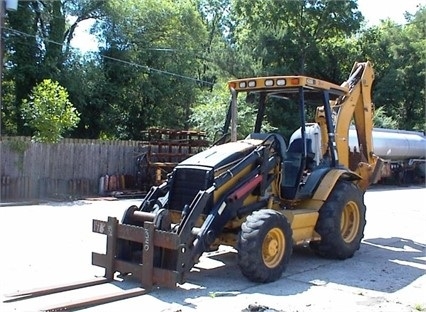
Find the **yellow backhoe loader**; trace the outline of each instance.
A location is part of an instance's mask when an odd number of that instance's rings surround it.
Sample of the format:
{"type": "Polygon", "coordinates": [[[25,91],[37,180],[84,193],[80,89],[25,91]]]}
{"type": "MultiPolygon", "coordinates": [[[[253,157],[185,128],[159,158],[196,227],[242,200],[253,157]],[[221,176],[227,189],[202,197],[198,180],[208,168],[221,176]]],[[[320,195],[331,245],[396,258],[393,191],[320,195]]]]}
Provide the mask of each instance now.
{"type": "MultiPolygon", "coordinates": [[[[307,243],[321,256],[340,259],[350,258],[360,246],[365,224],[365,207],[363,197],[366,189],[378,176],[379,171],[378,158],[373,154],[372,137],[373,105],[371,101],[371,88],[374,77],[371,63],[355,63],[348,80],[339,86],[325,81],[303,76],[282,76],[240,79],[229,81],[229,89],[232,95],[231,108],[231,142],[214,146],[178,164],[163,185],[152,188],[139,207],[130,207],[120,223],[143,228],[145,222],[152,222],[156,232],[164,232],[176,238],[176,245],[166,249],[154,243],[153,267],[175,272],[178,283],[183,283],[186,275],[204,252],[214,249],[219,245],[231,245],[238,251],[238,264],[244,276],[255,282],[270,282],[279,278],[289,262],[293,246],[307,243]],[[265,108],[270,98],[283,99],[283,106],[291,99],[298,101],[300,116],[300,127],[287,142],[279,133],[260,133],[265,108]],[[241,141],[236,139],[236,126],[237,98],[242,93],[258,94],[258,112],[254,132],[241,141]],[[351,122],[358,130],[359,151],[350,151],[348,147],[348,133],[351,122]],[[305,116],[308,105],[316,107],[315,123],[308,123],[305,116]]],[[[118,240],[117,259],[144,264],[142,256],[146,243],[118,240]]]]}
{"type": "Polygon", "coordinates": [[[107,221],[93,220],[93,231],[107,235],[107,254],[92,253],[92,264],[106,268],[105,281],[113,280],[115,273],[130,274],[139,279],[144,289],[127,296],[137,295],[151,289],[153,285],[172,287],[185,282],[187,275],[203,254],[221,245],[234,246],[238,255],[237,261],[242,274],[251,281],[265,283],[279,279],[289,263],[294,245],[309,245],[319,256],[337,259],[351,258],[359,248],[366,222],[365,190],[379,178],[381,160],[374,153],[372,143],[372,128],[373,106],[371,99],[371,89],[374,78],[374,73],[370,62],[355,63],[347,81],[340,85],[305,76],[277,76],[248,78],[229,81],[231,97],[231,141],[211,147],[183,161],[176,166],[163,184],[151,188],[139,206],[132,206],[127,209],[120,222],[111,216],[107,221]],[[262,120],[269,100],[277,101],[282,105],[287,105],[292,101],[297,103],[300,117],[299,126],[289,139],[277,133],[262,133],[262,120]],[[258,98],[257,117],[253,132],[243,139],[237,140],[237,123],[238,97],[258,98]],[[348,136],[351,123],[356,127],[359,145],[357,150],[349,150],[348,136]],[[315,121],[307,122],[307,109],[313,109],[315,121]]]}

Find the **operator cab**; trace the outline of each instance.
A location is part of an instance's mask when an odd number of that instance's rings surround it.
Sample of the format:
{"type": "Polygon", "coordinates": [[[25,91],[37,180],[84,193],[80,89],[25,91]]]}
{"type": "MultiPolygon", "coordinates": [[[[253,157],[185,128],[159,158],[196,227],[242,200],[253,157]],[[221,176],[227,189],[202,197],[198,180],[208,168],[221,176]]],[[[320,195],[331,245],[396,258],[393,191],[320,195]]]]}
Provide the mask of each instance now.
{"type": "Polygon", "coordinates": [[[256,94],[258,99],[257,108],[257,115],[254,130],[247,138],[265,138],[269,135],[261,132],[262,125],[268,99],[277,99],[285,105],[291,102],[297,103],[299,114],[299,127],[291,136],[289,140],[285,140],[279,133],[273,133],[275,140],[282,142],[288,142],[288,146],[284,143],[279,143],[280,146],[286,146],[285,151],[281,147],[281,165],[282,169],[281,190],[281,197],[291,200],[308,197],[314,192],[320,180],[329,168],[339,166],[334,135],[333,114],[330,102],[346,94],[349,88],[304,76],[273,76],[271,77],[264,77],[234,80],[229,82],[229,86],[232,96],[229,109],[228,119],[224,126],[231,126],[231,139],[237,137],[232,135],[232,131],[236,129],[236,112],[238,94],[243,92],[252,96],[256,94]],[[316,114],[315,123],[307,123],[307,106],[315,108],[316,114]],[[319,166],[327,158],[327,166],[319,166]],[[322,141],[327,141],[324,146],[322,141]]]}

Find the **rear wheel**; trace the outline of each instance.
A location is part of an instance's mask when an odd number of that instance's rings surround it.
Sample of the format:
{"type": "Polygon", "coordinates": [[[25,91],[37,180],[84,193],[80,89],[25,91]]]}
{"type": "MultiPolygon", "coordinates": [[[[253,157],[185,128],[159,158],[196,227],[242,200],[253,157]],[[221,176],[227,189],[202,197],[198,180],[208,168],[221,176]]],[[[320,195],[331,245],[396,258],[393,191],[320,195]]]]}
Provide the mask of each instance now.
{"type": "Polygon", "coordinates": [[[357,185],[349,181],[338,181],[328,199],[319,212],[319,218],[317,222],[315,230],[321,237],[321,241],[315,241],[310,243],[311,248],[319,255],[326,258],[345,259],[352,257],[356,251],[360,248],[360,244],[364,234],[364,230],[366,222],[365,218],[366,208],[363,199],[363,191],[359,189],[357,185]]]}
{"type": "Polygon", "coordinates": [[[292,240],[292,231],[290,226],[285,217],[276,211],[268,209],[263,209],[258,211],[253,212],[242,225],[242,227],[238,243],[238,264],[243,275],[247,277],[251,281],[264,283],[274,281],[280,278],[288,265],[292,252],[293,245],[292,240]]]}

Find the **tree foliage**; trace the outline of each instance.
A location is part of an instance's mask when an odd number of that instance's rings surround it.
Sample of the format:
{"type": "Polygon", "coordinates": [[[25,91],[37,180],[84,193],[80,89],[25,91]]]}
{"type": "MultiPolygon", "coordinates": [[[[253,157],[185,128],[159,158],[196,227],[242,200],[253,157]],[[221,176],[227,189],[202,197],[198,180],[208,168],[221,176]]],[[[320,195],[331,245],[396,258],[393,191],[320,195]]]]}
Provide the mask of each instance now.
{"type": "Polygon", "coordinates": [[[359,30],[362,20],[362,15],[357,9],[356,1],[352,0],[343,2],[323,0],[316,0],[278,1],[273,0],[261,1],[255,1],[235,0],[234,5],[234,20],[237,25],[234,34],[236,42],[244,48],[244,52],[252,51],[253,64],[260,63],[260,71],[255,74],[281,74],[285,73],[298,74],[320,74],[319,64],[327,65],[331,63],[317,62],[323,45],[331,44],[333,38],[345,38],[359,30]]]}
{"type": "Polygon", "coordinates": [[[100,63],[105,79],[99,90],[104,102],[101,118],[106,126],[102,131],[111,137],[138,139],[142,136],[142,131],[149,127],[158,126],[172,128],[187,128],[191,105],[194,101],[200,85],[199,70],[203,65],[198,53],[202,51],[203,45],[206,41],[206,32],[201,22],[201,18],[191,1],[177,1],[163,0],[161,1],[128,1],[124,7],[121,1],[109,1],[105,13],[108,17],[96,25],[97,31],[102,34],[104,48],[100,49],[100,63]]]}
{"type": "MultiPolygon", "coordinates": [[[[304,74],[339,84],[346,80],[354,62],[369,60],[373,63],[376,75],[372,96],[378,112],[378,125],[409,130],[426,130],[425,115],[426,9],[421,5],[415,14],[406,16],[407,24],[399,25],[387,20],[374,27],[366,27],[357,6],[357,0],[340,1],[322,0],[267,0],[263,1],[241,0],[145,0],[110,1],[84,0],[37,1],[20,1],[17,12],[7,12],[4,31],[5,57],[2,86],[2,134],[30,135],[32,129],[26,126],[21,116],[22,100],[29,98],[34,87],[45,79],[56,81],[66,88],[70,100],[81,114],[79,124],[68,133],[74,137],[136,139],[149,127],[181,128],[201,127],[211,135],[223,125],[229,97],[222,84],[230,79],[251,76],[304,74]],[[100,46],[99,51],[83,54],[71,47],[71,41],[79,24],[86,19],[96,20],[91,31],[96,35],[100,46]]],[[[267,108],[266,119],[286,135],[298,125],[296,113],[291,104],[285,109],[271,101],[267,108]]],[[[249,131],[253,107],[240,102],[241,132],[249,131]]]]}
{"type": "Polygon", "coordinates": [[[373,120],[374,127],[381,128],[394,129],[398,129],[398,122],[391,117],[386,115],[384,110],[384,106],[381,106],[375,110],[373,120]]]}
{"type": "Polygon", "coordinates": [[[20,117],[21,105],[23,99],[27,98],[33,87],[44,79],[52,79],[60,81],[66,71],[63,67],[65,63],[73,60],[78,52],[71,49],[70,42],[79,23],[90,18],[99,18],[99,8],[103,6],[104,2],[95,0],[73,0],[45,1],[38,0],[34,1],[18,1],[18,11],[7,12],[5,42],[5,60],[6,67],[4,79],[7,85],[10,81],[14,86],[13,90],[14,94],[6,97],[11,102],[6,102],[4,118],[6,125],[13,125],[5,129],[14,134],[25,134],[29,133],[20,117]],[[73,23],[69,23],[67,19],[72,16],[77,18],[73,23]]]}
{"type": "MultiPolygon", "coordinates": [[[[361,14],[357,9],[356,1],[309,1],[305,0],[289,1],[277,1],[273,0],[261,1],[249,1],[237,0],[233,2],[232,19],[235,25],[235,30],[232,35],[237,55],[249,55],[251,59],[247,69],[237,74],[237,77],[251,75],[290,75],[299,74],[312,76],[334,82],[339,84],[343,81],[344,73],[348,73],[354,62],[353,58],[347,68],[341,65],[340,58],[348,59],[351,44],[345,42],[348,38],[359,30],[363,19],[361,14]]],[[[287,106],[284,113],[282,105],[271,104],[267,109],[267,117],[282,132],[287,134],[300,126],[296,104],[287,106]]]]}
{"type": "MultiPolygon", "coordinates": [[[[211,142],[218,140],[222,136],[230,133],[230,129],[224,129],[226,116],[228,114],[230,102],[230,94],[227,85],[224,83],[220,83],[214,87],[211,93],[200,94],[197,100],[197,105],[193,106],[190,122],[194,128],[201,129],[207,133],[207,137],[211,142]]],[[[241,96],[238,103],[237,124],[237,132],[240,139],[246,137],[249,133],[253,132],[256,116],[256,107],[250,103],[241,100],[243,96],[241,96]]],[[[268,132],[274,130],[267,120],[266,120],[262,126],[262,131],[268,132]]]]}
{"type": "Polygon", "coordinates": [[[379,26],[373,27],[364,33],[360,40],[364,43],[362,51],[366,58],[371,59],[374,63],[377,75],[373,96],[374,101],[377,107],[383,107],[385,114],[393,118],[400,129],[426,130],[425,123],[425,107],[426,53],[424,48],[426,44],[426,7],[422,7],[414,16],[408,16],[408,23],[404,25],[398,25],[388,20],[382,22],[379,26]]]}
{"type": "Polygon", "coordinates": [[[80,120],[79,113],[68,99],[68,93],[65,88],[61,87],[58,82],[53,81],[46,79],[34,87],[28,101],[24,98],[22,105],[22,115],[28,126],[34,130],[34,140],[38,142],[56,143],[61,139],[66,131],[70,130],[76,126],[80,120]]]}

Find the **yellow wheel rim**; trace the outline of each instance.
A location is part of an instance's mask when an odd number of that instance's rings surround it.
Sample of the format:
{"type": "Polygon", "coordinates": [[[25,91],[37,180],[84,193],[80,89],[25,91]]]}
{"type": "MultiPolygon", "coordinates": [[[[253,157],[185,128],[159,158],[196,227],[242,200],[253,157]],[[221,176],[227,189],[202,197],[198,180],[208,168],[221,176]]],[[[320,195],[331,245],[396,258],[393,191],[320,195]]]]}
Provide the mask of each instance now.
{"type": "Polygon", "coordinates": [[[262,245],[262,257],[265,264],[268,268],[274,268],[279,265],[283,257],[285,250],[285,238],[283,232],[278,228],[272,228],[266,235],[262,245]]]}
{"type": "Polygon", "coordinates": [[[346,204],[343,210],[340,227],[343,240],[347,243],[351,243],[357,235],[359,227],[360,221],[360,215],[359,211],[358,206],[355,202],[351,201],[346,204]]]}

